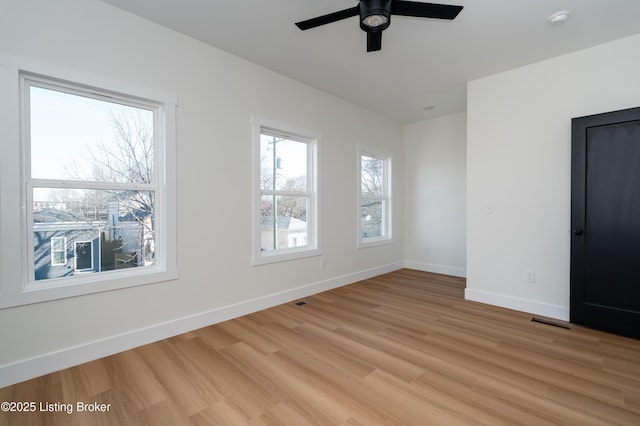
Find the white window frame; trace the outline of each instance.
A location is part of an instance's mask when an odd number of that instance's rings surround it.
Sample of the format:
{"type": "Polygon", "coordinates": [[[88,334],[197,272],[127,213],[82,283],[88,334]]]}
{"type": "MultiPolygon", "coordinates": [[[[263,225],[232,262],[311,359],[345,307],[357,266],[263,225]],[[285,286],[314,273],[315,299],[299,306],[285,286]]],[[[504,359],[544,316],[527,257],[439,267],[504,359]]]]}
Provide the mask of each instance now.
{"type": "Polygon", "coordinates": [[[260,117],[252,117],[253,168],[253,245],[252,266],[322,255],[319,220],[319,186],[318,173],[319,167],[320,135],[316,132],[289,125],[276,122],[260,117]],[[263,192],[260,186],[260,142],[263,131],[271,135],[277,135],[287,139],[308,143],[307,156],[307,195],[309,199],[309,206],[307,212],[308,236],[308,244],[303,247],[297,247],[267,251],[261,251],[261,199],[263,192]]]}
{"type": "Polygon", "coordinates": [[[376,148],[358,144],[357,149],[357,248],[363,248],[389,244],[393,243],[392,232],[392,199],[391,195],[392,181],[392,157],[389,152],[376,148]],[[383,194],[380,196],[362,193],[362,156],[371,157],[383,161],[383,194]],[[363,198],[374,199],[382,201],[382,236],[362,238],[362,209],[361,207],[363,198]]]}
{"type": "Polygon", "coordinates": [[[63,266],[67,264],[66,246],[67,244],[67,236],[61,237],[51,237],[50,241],[51,253],[50,252],[51,260],[51,266],[63,266]],[[63,247],[62,252],[64,256],[64,261],[61,263],[55,261],[55,254],[60,252],[60,250],[55,250],[55,245],[54,241],[58,241],[63,240],[63,247]]]}
{"type": "MultiPolygon", "coordinates": [[[[0,90],[3,94],[0,104],[0,137],[4,141],[0,146],[0,193],[2,197],[0,205],[0,256],[3,265],[20,265],[18,267],[0,269],[0,309],[10,307],[172,280],[178,277],[176,249],[176,170],[175,166],[176,150],[176,129],[175,124],[177,97],[157,90],[152,90],[86,73],[23,58],[0,56],[0,90]],[[26,113],[25,91],[29,80],[43,81],[54,86],[67,88],[99,98],[152,105],[157,109],[154,146],[156,170],[155,243],[158,248],[154,265],[142,268],[135,268],[35,281],[33,254],[32,186],[30,174],[28,129],[25,122],[26,113]]],[[[74,182],[68,181],[68,187],[73,188],[74,182]]]]}

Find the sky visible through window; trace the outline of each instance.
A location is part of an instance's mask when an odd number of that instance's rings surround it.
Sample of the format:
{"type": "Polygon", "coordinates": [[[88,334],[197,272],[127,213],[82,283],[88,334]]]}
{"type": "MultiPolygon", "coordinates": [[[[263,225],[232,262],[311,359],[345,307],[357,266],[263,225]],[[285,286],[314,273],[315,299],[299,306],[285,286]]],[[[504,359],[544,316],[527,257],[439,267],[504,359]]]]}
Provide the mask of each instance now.
{"type": "Polygon", "coordinates": [[[31,86],[30,95],[30,137],[31,177],[38,179],[78,180],[93,180],[93,159],[92,155],[105,147],[117,149],[118,145],[114,127],[114,119],[124,116],[142,113],[143,119],[153,121],[153,112],[130,106],[52,90],[31,86]]]}
{"type": "MultiPolygon", "coordinates": [[[[280,184],[296,178],[307,176],[307,144],[300,142],[276,137],[266,134],[261,134],[261,161],[263,165],[263,169],[262,173],[270,174],[274,165],[280,184]],[[274,162],[274,153],[275,155],[275,165],[274,162]]],[[[273,189],[269,187],[263,187],[263,189],[273,189]]]]}

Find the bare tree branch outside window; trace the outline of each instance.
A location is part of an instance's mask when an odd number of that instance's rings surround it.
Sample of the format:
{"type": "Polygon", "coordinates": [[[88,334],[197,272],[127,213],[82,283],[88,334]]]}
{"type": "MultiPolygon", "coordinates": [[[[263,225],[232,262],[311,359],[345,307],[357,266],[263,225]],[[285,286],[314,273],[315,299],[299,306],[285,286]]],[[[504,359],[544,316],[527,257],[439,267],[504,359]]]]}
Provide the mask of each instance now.
{"type": "MultiPolygon", "coordinates": [[[[100,140],[92,147],[88,147],[88,161],[91,165],[91,176],[85,176],[83,171],[87,169],[74,162],[65,165],[69,177],[75,180],[103,182],[111,182],[141,184],[152,184],[154,179],[154,154],[153,117],[150,111],[131,108],[111,114],[111,120],[114,138],[109,143],[100,140]]],[[[56,193],[58,198],[83,212],[86,218],[96,220],[106,220],[110,213],[110,205],[117,201],[117,216],[139,224],[140,234],[138,247],[132,248],[123,246],[118,240],[118,230],[110,230],[111,234],[103,239],[103,256],[109,256],[109,250],[127,253],[129,255],[119,255],[120,267],[137,266],[132,263],[152,262],[155,254],[154,234],[155,228],[155,192],[138,190],[83,190],[83,197],[76,191],[61,190],[56,193]]],[[[114,224],[106,224],[107,229],[114,224]]],[[[104,264],[102,268],[111,269],[104,264]]]]}

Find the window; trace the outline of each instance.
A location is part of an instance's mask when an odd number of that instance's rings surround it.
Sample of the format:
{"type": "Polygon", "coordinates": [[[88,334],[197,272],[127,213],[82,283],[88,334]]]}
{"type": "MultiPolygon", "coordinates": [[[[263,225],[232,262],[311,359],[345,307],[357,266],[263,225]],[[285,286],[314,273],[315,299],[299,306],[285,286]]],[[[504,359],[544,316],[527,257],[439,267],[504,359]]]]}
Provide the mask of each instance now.
{"type": "Polygon", "coordinates": [[[292,132],[281,130],[277,127],[267,125],[262,121],[254,120],[256,177],[255,189],[254,262],[256,264],[306,257],[319,254],[317,223],[317,152],[318,138],[302,132],[292,132]]]}
{"type": "Polygon", "coordinates": [[[66,265],[67,261],[66,250],[66,237],[52,237],[50,241],[51,247],[50,246],[51,258],[51,266],[57,266],[66,265]]]}
{"type": "Polygon", "coordinates": [[[391,158],[389,154],[377,149],[359,146],[358,151],[358,176],[359,185],[358,198],[359,228],[358,242],[360,247],[391,242],[391,199],[390,194],[391,158]]]}
{"type": "MultiPolygon", "coordinates": [[[[13,73],[1,69],[2,85],[15,81],[17,97],[3,100],[2,107],[19,110],[16,115],[21,131],[15,141],[22,148],[3,147],[2,156],[13,156],[15,166],[3,161],[2,180],[20,178],[23,191],[15,200],[29,207],[17,213],[22,225],[19,235],[9,231],[9,221],[4,217],[16,217],[15,211],[3,207],[2,231],[9,236],[2,246],[12,240],[25,249],[19,255],[23,269],[18,272],[2,271],[2,289],[0,307],[10,306],[167,280],[176,278],[175,251],[175,167],[170,158],[174,158],[175,143],[173,134],[176,98],[165,95],[146,97],[101,89],[97,86],[80,84],[15,69],[13,73]],[[14,156],[22,152],[22,161],[14,156]]],[[[2,125],[18,125],[4,116],[2,125]]]]}

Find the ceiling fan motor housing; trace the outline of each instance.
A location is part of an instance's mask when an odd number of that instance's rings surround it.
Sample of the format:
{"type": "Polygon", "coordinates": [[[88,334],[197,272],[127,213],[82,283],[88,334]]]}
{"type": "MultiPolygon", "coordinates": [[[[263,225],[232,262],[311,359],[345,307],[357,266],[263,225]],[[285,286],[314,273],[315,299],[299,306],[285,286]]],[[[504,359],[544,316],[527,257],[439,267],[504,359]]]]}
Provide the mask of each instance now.
{"type": "Polygon", "coordinates": [[[387,28],[390,24],[391,8],[391,0],[360,0],[360,28],[366,32],[380,32],[387,28]],[[381,19],[376,19],[377,16],[381,19]]]}

